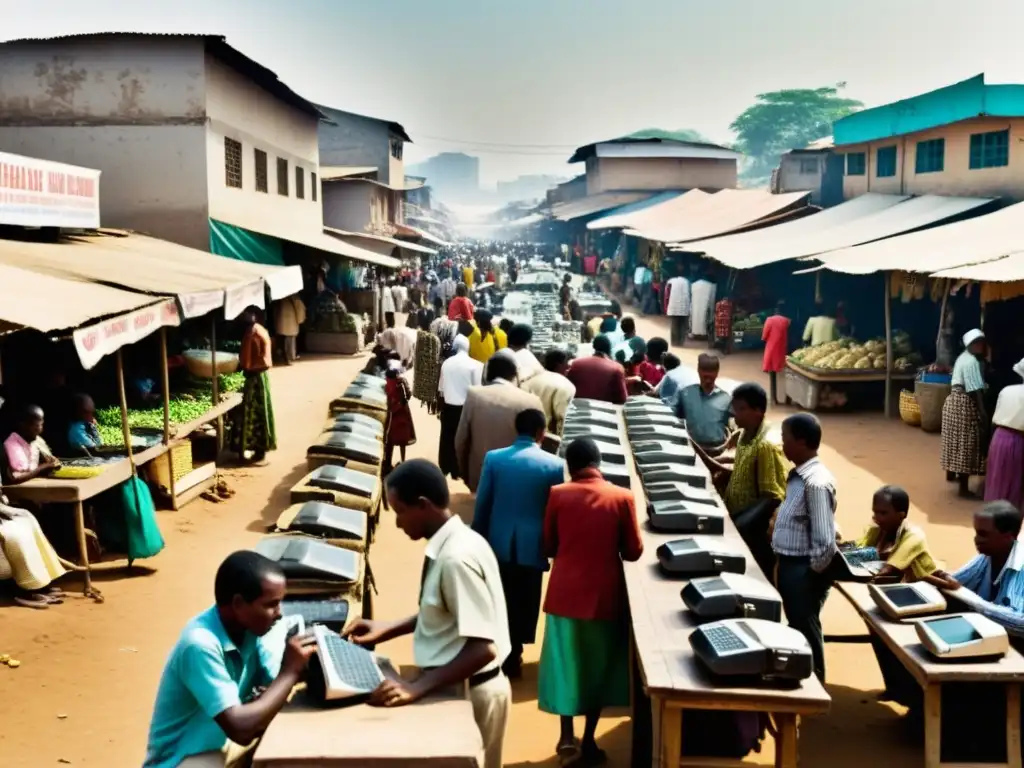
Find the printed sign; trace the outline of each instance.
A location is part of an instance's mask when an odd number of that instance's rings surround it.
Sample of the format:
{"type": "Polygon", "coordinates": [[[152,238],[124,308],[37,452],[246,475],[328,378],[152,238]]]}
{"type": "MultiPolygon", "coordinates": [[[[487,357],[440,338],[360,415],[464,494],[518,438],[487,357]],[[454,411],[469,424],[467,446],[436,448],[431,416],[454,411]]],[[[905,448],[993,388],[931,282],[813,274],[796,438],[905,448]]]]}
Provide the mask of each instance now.
{"type": "Polygon", "coordinates": [[[0,152],[0,225],[35,227],[56,227],[87,229],[100,227],[99,184],[101,171],[0,152]]]}
{"type": "Polygon", "coordinates": [[[95,366],[103,357],[114,352],[126,345],[134,344],[164,326],[179,326],[181,321],[176,301],[172,298],[161,302],[129,313],[78,329],[73,332],[73,340],[83,368],[88,370],[95,366]]]}

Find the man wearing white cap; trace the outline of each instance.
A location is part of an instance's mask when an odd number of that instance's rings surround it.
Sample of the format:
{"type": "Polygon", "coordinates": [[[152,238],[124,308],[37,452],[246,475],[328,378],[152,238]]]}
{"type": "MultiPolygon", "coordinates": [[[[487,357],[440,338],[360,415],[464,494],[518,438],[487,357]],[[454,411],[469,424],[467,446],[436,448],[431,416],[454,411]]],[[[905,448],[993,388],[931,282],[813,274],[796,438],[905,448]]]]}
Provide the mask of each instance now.
{"type": "Polygon", "coordinates": [[[983,366],[986,344],[984,333],[978,328],[965,333],[962,340],[965,348],[955,362],[952,375],[952,390],[943,407],[942,422],[942,443],[940,464],[947,474],[947,480],[958,482],[960,496],[970,497],[969,480],[971,475],[985,475],[985,457],[988,446],[989,418],[985,408],[984,398],[985,384],[983,366]]]}

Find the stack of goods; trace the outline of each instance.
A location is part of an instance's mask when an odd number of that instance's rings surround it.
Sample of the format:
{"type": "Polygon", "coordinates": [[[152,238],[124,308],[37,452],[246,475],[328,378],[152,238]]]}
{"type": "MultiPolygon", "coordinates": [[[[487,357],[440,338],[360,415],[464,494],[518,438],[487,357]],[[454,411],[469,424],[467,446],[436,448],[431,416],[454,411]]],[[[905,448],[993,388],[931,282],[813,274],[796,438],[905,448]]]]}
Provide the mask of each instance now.
{"type": "Polygon", "coordinates": [[[600,401],[574,398],[566,414],[560,450],[561,455],[574,439],[586,437],[594,440],[600,449],[602,462],[600,469],[606,480],[622,487],[630,488],[631,480],[626,461],[626,452],[622,442],[622,435],[620,427],[621,407],[600,401]]]}
{"type": "Polygon", "coordinates": [[[384,424],[375,418],[364,413],[352,412],[342,412],[330,416],[316,442],[307,449],[307,465],[311,471],[325,464],[341,466],[371,474],[379,474],[383,456],[384,424]]]}
{"type": "Polygon", "coordinates": [[[364,413],[384,423],[387,415],[387,398],[384,392],[384,379],[366,374],[359,374],[340,396],[332,401],[330,405],[330,413],[335,414],[346,412],[364,413]]]}
{"type": "MultiPolygon", "coordinates": [[[[815,346],[798,349],[789,356],[790,361],[804,368],[836,372],[846,372],[876,370],[886,370],[886,344],[884,339],[876,339],[861,344],[851,337],[845,337],[838,340],[815,346]]],[[[912,370],[921,364],[921,356],[913,351],[909,334],[897,330],[893,335],[894,372],[903,372],[912,370]]]]}
{"type": "Polygon", "coordinates": [[[734,332],[740,332],[760,335],[763,331],[764,324],[769,312],[764,312],[748,314],[743,310],[738,310],[733,314],[732,325],[734,332]]]}

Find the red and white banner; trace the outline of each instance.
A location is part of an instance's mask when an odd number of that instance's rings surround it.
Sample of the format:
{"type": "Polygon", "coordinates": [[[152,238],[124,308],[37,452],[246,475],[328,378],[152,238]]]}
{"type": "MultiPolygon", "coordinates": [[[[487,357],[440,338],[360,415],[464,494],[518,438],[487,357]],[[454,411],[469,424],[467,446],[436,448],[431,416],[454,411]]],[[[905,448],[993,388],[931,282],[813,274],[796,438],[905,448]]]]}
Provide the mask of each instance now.
{"type": "Polygon", "coordinates": [[[238,284],[227,289],[224,298],[224,318],[230,320],[236,318],[246,309],[252,305],[262,310],[265,306],[264,289],[264,282],[261,278],[249,283],[238,284]]]}
{"type": "Polygon", "coordinates": [[[78,329],[73,332],[73,340],[83,368],[87,370],[92,368],[105,356],[114,352],[126,345],[134,344],[162,327],[180,325],[181,320],[176,301],[172,298],[164,301],[129,313],[78,329]]]}
{"type": "Polygon", "coordinates": [[[99,228],[100,222],[99,186],[101,171],[0,152],[0,225],[36,227],[99,228]]]}

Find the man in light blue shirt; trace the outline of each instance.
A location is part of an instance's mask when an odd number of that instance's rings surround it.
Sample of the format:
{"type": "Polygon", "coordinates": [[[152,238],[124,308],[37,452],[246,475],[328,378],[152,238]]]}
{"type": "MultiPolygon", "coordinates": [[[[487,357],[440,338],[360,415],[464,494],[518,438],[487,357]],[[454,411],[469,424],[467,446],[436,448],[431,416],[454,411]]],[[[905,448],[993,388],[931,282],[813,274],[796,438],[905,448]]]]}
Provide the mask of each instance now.
{"type": "Polygon", "coordinates": [[[485,456],[477,496],[472,528],[488,540],[496,556],[505,597],[512,649],[503,667],[507,677],[518,677],[521,672],[523,646],[534,642],[540,609],[543,574],[550,567],[544,553],[543,536],[544,519],[550,488],[565,481],[563,460],[541,450],[540,444],[546,432],[547,420],[543,411],[528,409],[516,415],[515,424],[518,437],[511,447],[489,451],[485,456]]]}
{"type": "Polygon", "coordinates": [[[159,685],[151,723],[144,768],[202,768],[233,765],[263,733],[285,703],[294,685],[298,683],[316,646],[309,637],[293,638],[286,643],[279,605],[285,594],[285,575],[278,564],[252,551],[237,551],[220,564],[215,579],[216,604],[189,621],[170,654],[159,685]]]}
{"type": "Polygon", "coordinates": [[[730,425],[732,396],[716,384],[719,371],[718,358],[708,354],[701,354],[698,359],[697,371],[699,378],[699,384],[682,387],[678,392],[675,406],[676,416],[686,421],[686,427],[690,437],[698,447],[711,457],[718,457],[726,448],[731,434],[730,425]]]}

